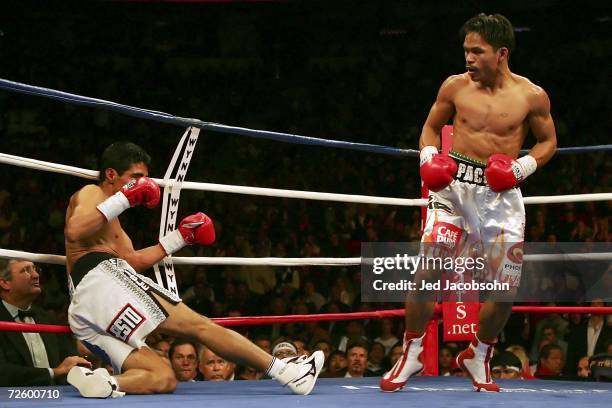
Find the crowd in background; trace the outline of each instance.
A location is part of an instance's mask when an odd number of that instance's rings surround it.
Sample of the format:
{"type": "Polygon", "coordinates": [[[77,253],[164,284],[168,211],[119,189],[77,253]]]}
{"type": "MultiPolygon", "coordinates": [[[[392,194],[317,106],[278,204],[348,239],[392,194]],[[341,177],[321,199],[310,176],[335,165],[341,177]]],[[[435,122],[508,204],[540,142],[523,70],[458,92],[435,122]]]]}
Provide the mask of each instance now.
{"type": "MultiPolygon", "coordinates": [[[[264,27],[273,20],[278,30],[288,27],[293,10],[266,10],[263,6],[253,14],[216,9],[202,17],[212,25],[189,39],[178,23],[189,16],[170,10],[163,18],[152,14],[134,20],[119,19],[109,37],[85,36],[84,14],[52,25],[50,17],[29,16],[38,22],[25,37],[20,26],[6,22],[0,44],[4,58],[24,51],[19,62],[9,58],[4,68],[6,78],[233,125],[417,149],[420,127],[443,77],[462,70],[461,49],[456,37],[403,11],[413,24],[402,24],[401,19],[363,18],[364,30],[353,41],[343,34],[333,41],[323,41],[346,27],[325,28],[323,34],[303,24],[289,35],[264,27]],[[35,35],[45,33],[46,43],[65,38],[63,46],[45,46],[35,35]],[[142,39],[129,25],[150,27],[142,39]],[[67,63],[51,67],[45,62],[61,59],[67,63]],[[433,48],[428,47],[424,38],[431,38],[433,48]]],[[[180,204],[181,214],[202,210],[214,219],[218,239],[212,247],[184,249],[178,256],[299,257],[359,257],[361,242],[419,241],[422,215],[419,208],[353,204],[183,191],[180,204]]],[[[270,142],[233,135],[202,132],[187,178],[193,181],[354,194],[415,198],[421,195],[417,159],[270,142]]],[[[360,296],[360,271],[358,267],[182,266],[176,268],[181,297],[188,306],[209,317],[351,312],[401,307],[396,304],[362,303],[360,296]]],[[[508,16],[529,29],[517,33],[518,48],[509,65],[545,88],[550,96],[560,147],[606,143],[611,119],[603,114],[610,75],[590,69],[609,58],[610,49],[581,32],[603,30],[595,15],[576,15],[576,27],[562,34],[552,22],[539,21],[539,9],[529,15],[508,16]]],[[[2,152],[97,170],[97,156],[108,143],[125,139],[141,144],[154,158],[151,176],[162,177],[182,129],[111,113],[2,91],[0,95],[0,125],[2,152]]],[[[345,322],[274,325],[240,330],[270,352],[277,343],[292,343],[298,355],[319,348],[328,353],[326,376],[378,375],[394,363],[404,330],[399,318],[345,322]]],[[[64,254],[63,224],[68,199],[85,181],[73,177],[4,166],[0,175],[0,248],[55,254],[64,254]]],[[[612,352],[610,316],[514,314],[500,339],[500,352],[509,347],[520,357],[523,378],[574,378],[584,372],[584,357],[594,355],[593,330],[603,339],[597,351],[612,352]]],[[[611,242],[609,217],[612,201],[527,206],[526,240],[532,242],[611,242]]],[[[608,192],[611,186],[609,153],[558,155],[523,184],[524,196],[608,192]]],[[[200,367],[191,379],[257,379],[262,375],[246,367],[236,367],[189,343],[156,338],[150,343],[170,358],[200,367]],[[216,365],[221,374],[208,374],[206,367],[216,365]]],[[[154,243],[159,226],[160,211],[137,208],[120,217],[136,248],[154,243]]],[[[67,302],[66,278],[62,267],[43,265],[44,292],[40,302],[64,320],[67,302]]],[[[442,344],[439,357],[441,375],[462,375],[453,362],[460,344],[442,344]]],[[[571,283],[556,278],[552,289],[560,292],[571,283]]],[[[449,15],[458,27],[466,15],[449,15]]],[[[108,12],[99,18],[111,20],[115,14],[108,12]]]]}

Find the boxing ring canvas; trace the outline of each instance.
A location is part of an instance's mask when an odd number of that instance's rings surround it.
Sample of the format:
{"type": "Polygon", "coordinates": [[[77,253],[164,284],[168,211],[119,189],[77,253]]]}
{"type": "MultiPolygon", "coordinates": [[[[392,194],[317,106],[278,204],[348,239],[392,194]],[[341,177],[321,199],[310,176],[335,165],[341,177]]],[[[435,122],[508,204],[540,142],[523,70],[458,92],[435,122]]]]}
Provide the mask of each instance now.
{"type": "Polygon", "coordinates": [[[304,407],[388,407],[444,407],[465,408],[477,406],[496,407],[516,407],[537,408],[548,405],[555,408],[598,407],[609,407],[612,400],[612,383],[530,380],[498,380],[502,389],[500,393],[475,393],[468,378],[448,377],[416,377],[411,379],[404,389],[395,393],[382,393],[378,386],[379,378],[343,379],[319,379],[312,394],[306,397],[294,395],[271,380],[248,381],[179,383],[175,394],[148,395],[144,396],[131,395],[112,400],[104,399],[87,399],[80,397],[76,389],[68,386],[55,388],[62,390],[62,399],[54,400],[7,400],[7,388],[0,389],[0,407],[86,407],[101,406],[135,408],[163,408],[178,407],[187,408],[218,407],[283,408],[291,406],[304,407]]]}

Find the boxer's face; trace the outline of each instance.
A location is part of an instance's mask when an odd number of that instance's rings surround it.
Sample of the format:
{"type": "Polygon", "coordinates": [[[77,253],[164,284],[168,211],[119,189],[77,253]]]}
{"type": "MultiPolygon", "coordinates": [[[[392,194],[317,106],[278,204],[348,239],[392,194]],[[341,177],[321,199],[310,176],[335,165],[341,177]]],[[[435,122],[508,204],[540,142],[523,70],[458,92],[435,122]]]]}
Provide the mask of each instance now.
{"type": "Polygon", "coordinates": [[[466,35],[463,46],[467,72],[471,79],[476,82],[480,82],[494,78],[503,58],[507,58],[507,48],[501,47],[496,50],[477,33],[472,32],[466,35]]]}
{"type": "Polygon", "coordinates": [[[142,162],[132,164],[127,170],[125,170],[122,174],[118,174],[115,170],[110,168],[106,170],[107,180],[112,185],[115,192],[119,190],[132,179],[136,179],[142,177],[148,177],[148,168],[146,164],[142,162]]]}

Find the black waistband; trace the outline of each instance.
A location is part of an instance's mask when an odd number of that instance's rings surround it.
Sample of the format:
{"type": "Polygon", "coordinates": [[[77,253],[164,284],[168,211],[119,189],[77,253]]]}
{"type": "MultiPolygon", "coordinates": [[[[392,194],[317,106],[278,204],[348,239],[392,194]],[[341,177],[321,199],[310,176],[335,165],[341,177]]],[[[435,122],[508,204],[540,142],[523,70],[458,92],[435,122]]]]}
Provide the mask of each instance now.
{"type": "Polygon", "coordinates": [[[486,180],[484,176],[484,171],[486,167],[485,163],[474,160],[455,152],[450,151],[449,156],[451,157],[457,162],[458,170],[454,178],[459,181],[482,186],[487,186],[486,180]]]}
{"type": "Polygon", "coordinates": [[[92,269],[102,262],[102,261],[114,258],[117,258],[117,256],[109,253],[103,252],[91,252],[78,259],[75,263],[72,269],[71,276],[74,286],[76,287],[82,278],[92,269]]]}

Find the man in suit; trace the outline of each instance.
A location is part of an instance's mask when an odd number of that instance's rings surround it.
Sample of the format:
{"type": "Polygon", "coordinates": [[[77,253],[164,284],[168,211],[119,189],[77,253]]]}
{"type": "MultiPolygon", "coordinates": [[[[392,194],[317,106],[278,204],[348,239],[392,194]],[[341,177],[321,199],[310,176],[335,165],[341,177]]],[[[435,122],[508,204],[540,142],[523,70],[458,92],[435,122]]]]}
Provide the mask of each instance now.
{"type": "MultiPolygon", "coordinates": [[[[92,366],[87,360],[76,355],[76,343],[72,335],[45,333],[28,333],[0,331],[0,386],[24,386],[65,384],[68,371],[75,365],[92,366]]],[[[39,270],[32,262],[21,260],[12,260],[0,259],[0,320],[24,323],[57,324],[51,315],[40,308],[31,305],[41,292],[39,270]]]]}
{"type": "MultiPolygon", "coordinates": [[[[606,319],[605,315],[597,314],[593,314],[589,318],[582,321],[579,324],[571,326],[568,334],[567,341],[569,345],[568,350],[566,367],[568,375],[574,375],[578,366],[579,360],[584,356],[590,357],[593,355],[606,352],[609,343],[612,342],[612,327],[607,325],[606,319]]],[[[602,299],[596,299],[591,302],[591,306],[596,307],[606,306],[602,299]]]]}

